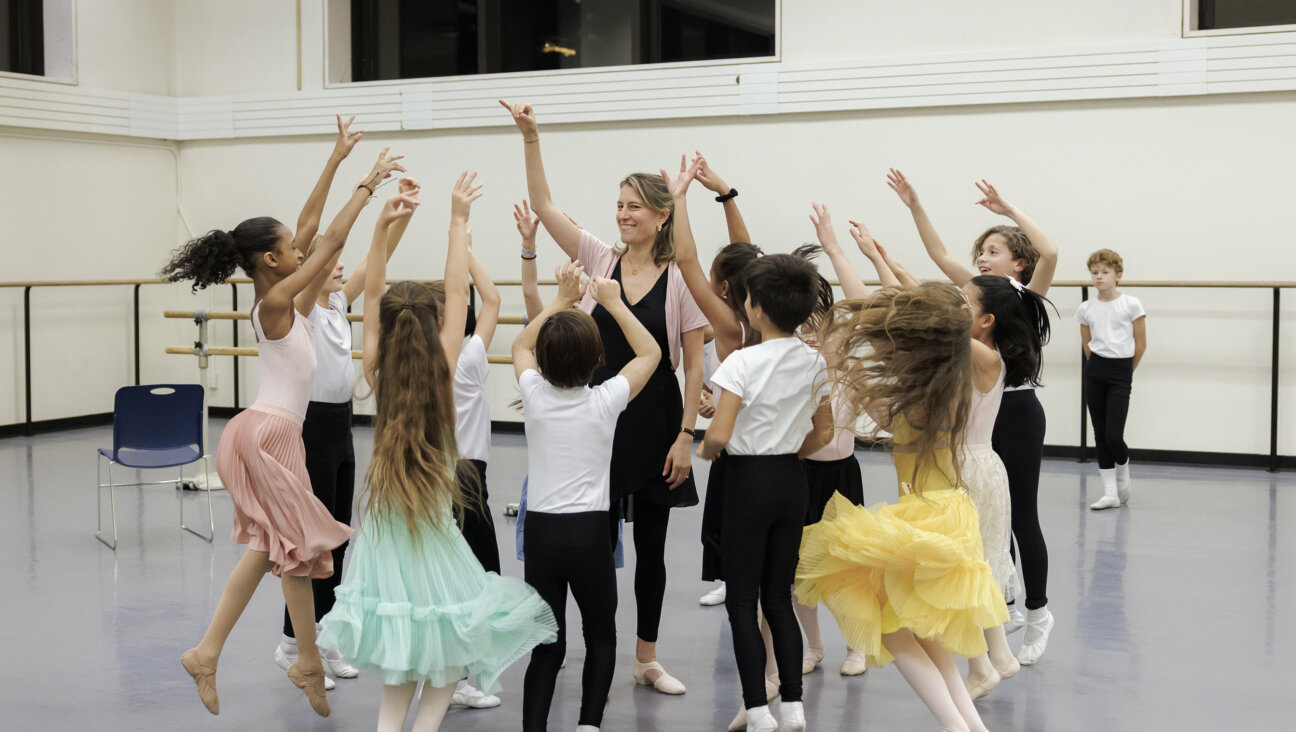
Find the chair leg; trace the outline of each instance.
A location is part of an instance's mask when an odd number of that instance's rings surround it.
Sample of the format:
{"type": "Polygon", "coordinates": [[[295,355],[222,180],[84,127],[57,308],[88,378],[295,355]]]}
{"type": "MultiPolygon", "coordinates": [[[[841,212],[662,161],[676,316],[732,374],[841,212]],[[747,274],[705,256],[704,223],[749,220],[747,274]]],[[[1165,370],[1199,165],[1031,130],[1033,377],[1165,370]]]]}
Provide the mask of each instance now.
{"type": "Polygon", "coordinates": [[[109,461],[108,470],[108,486],[110,493],[110,505],[112,517],[113,532],[111,544],[102,537],[102,521],[101,496],[104,485],[101,481],[102,455],[100,455],[97,464],[97,521],[96,538],[106,546],[115,551],[117,544],[117,528],[115,508],[115,497],[112,473],[112,460],[109,461]]]}
{"type": "MultiPolygon", "coordinates": [[[[212,544],[214,537],[214,518],[212,510],[210,490],[206,490],[209,518],[209,533],[205,535],[187,526],[184,521],[183,500],[183,468],[181,474],[181,480],[177,483],[178,497],[180,504],[180,528],[212,544]]],[[[207,457],[203,455],[202,460],[207,481],[206,485],[210,485],[210,478],[208,466],[207,457]]]]}

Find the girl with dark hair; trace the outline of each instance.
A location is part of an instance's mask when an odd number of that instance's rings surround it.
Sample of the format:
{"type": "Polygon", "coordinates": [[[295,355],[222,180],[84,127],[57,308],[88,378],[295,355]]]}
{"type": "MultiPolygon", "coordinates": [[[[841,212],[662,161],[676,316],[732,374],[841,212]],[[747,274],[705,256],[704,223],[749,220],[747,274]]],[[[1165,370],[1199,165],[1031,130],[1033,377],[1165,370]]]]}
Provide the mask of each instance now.
{"type": "MultiPolygon", "coordinates": [[[[992,274],[974,277],[962,289],[972,309],[971,341],[973,374],[971,410],[965,447],[959,458],[965,485],[978,510],[984,555],[1006,601],[1011,601],[1021,590],[1010,553],[1011,537],[1011,504],[1008,472],[992,445],[993,432],[1006,384],[1037,381],[1043,345],[1049,336],[1049,322],[1043,299],[1014,280],[992,274]]],[[[1014,676],[1020,668],[1008,645],[1003,625],[985,630],[988,653],[969,660],[969,671],[966,685],[973,700],[989,693],[1001,680],[1014,676]]]]}
{"type": "Polygon", "coordinates": [[[572,307],[584,296],[583,268],[568,263],[557,270],[558,295],[515,339],[511,352],[520,390],[528,445],[528,507],[524,537],[525,578],[551,606],[559,623],[557,641],[535,648],[524,681],[523,730],[545,730],[559,669],[566,653],[565,611],[568,588],[579,607],[586,649],[578,732],[595,732],[601,725],[615,666],[617,592],[611,544],[606,526],[614,425],[627,404],[650,382],[661,356],[659,344],[623,302],[617,281],[600,277],[589,281],[589,290],[620,326],[635,356],[610,379],[592,387],[589,382],[604,359],[599,329],[589,314],[572,307]]]}
{"type": "Polygon", "coordinates": [[[227,424],[217,450],[217,470],[234,504],[232,539],[249,547],[229,577],[209,627],[198,646],[182,654],[181,663],[195,681],[200,698],[210,713],[220,713],[214,675],[226,640],[266,572],[279,576],[299,650],[299,660],[288,669],[289,679],[306,693],[313,709],[323,717],[329,714],[323,665],[315,643],[315,618],[311,579],[329,577],[335,570],[332,551],[350,538],[351,528],[335,520],[311,490],[301,433],[316,366],[312,327],[301,312],[312,308],[330,272],[329,261],[341,251],[349,231],[376,184],[396,170],[404,170],[385,147],[370,173],[358,185],[324,234],[315,254],[307,259],[298,245],[315,236],[309,224],[295,234],[271,217],[247,219],[230,232],[215,230],[191,241],[175,252],[161,274],[171,281],[193,280],[193,291],[226,281],[240,267],[253,280],[255,296],[251,319],[258,340],[262,370],[257,400],[227,424]]]}
{"type": "MultiPolygon", "coordinates": [[[[363,369],[376,401],[373,456],[365,480],[365,515],[333,611],[322,619],[321,645],[337,649],[353,665],[382,674],[384,684],[377,724],[379,732],[401,731],[419,682],[424,683],[413,728],[417,732],[437,730],[459,681],[474,673],[486,692],[494,691],[504,670],[530,649],[553,638],[557,627],[548,605],[527,584],[484,570],[456,524],[457,515],[472,509],[472,500],[460,488],[453,381],[466,323],[470,251],[468,231],[469,211],[481,188],[466,172],[454,185],[444,288],[444,314],[436,293],[428,283],[403,281],[386,288],[386,256],[381,246],[371,247],[365,284],[363,369]]],[[[388,236],[387,228],[401,217],[409,217],[418,203],[410,194],[389,200],[375,227],[375,242],[388,236]]]]}
{"type": "MultiPolygon", "coordinates": [[[[667,694],[683,694],[687,689],[658,663],[656,650],[666,584],[665,546],[671,508],[697,505],[698,495],[691,472],[691,450],[702,388],[703,330],[708,323],[689,291],[675,260],[673,202],[661,175],[633,173],[621,181],[616,217],[620,233],[619,245],[612,248],[578,226],[559,209],[551,196],[540,153],[538,128],[531,105],[500,102],[511,114],[523,137],[530,206],[551,236],[569,257],[580,262],[591,275],[618,281],[624,302],[658,342],[663,355],[641,398],[631,403],[618,420],[612,457],[611,502],[608,518],[609,537],[615,541],[621,518],[633,523],[636,554],[635,589],[637,617],[635,661],[632,672],[636,682],[667,694]],[[676,372],[682,361],[685,373],[683,397],[676,372]]],[[[598,324],[606,361],[594,374],[595,386],[615,376],[636,355],[612,315],[587,292],[580,305],[598,324]]]]}
{"type": "MultiPolygon", "coordinates": [[[[1024,618],[1012,604],[1009,632],[1028,626],[1018,658],[1023,665],[1035,664],[1044,654],[1055,621],[1047,607],[1048,553],[1038,517],[1039,476],[1046,425],[1044,410],[1034,391],[1039,378],[1015,380],[1009,377],[995,422],[992,444],[1008,471],[1012,516],[1012,530],[1020,555],[1027,613],[1024,618]]],[[[1012,220],[1017,226],[995,226],[979,235],[972,249],[977,273],[1012,278],[1040,297],[1046,296],[1056,271],[1058,250],[1049,236],[1033,220],[1003,199],[994,187],[984,180],[976,184],[983,197],[976,204],[1012,220]]],[[[927,252],[946,275],[960,288],[975,275],[947,251],[912,186],[901,172],[891,168],[887,182],[911,212],[927,252]]],[[[1005,353],[1009,374],[1030,368],[1024,364],[1014,364],[1011,355],[1005,353]]]]}
{"type": "Polygon", "coordinates": [[[862,434],[875,440],[883,430],[889,432],[900,497],[898,503],[864,508],[837,494],[828,502],[822,521],[805,529],[796,576],[796,594],[803,603],[824,602],[834,614],[850,647],[864,650],[871,667],[893,662],[945,730],[981,732],[985,730],[951,655],[976,656],[986,651],[983,630],[1007,621],[1007,610],[982,551],[976,507],[960,485],[960,470],[955,458],[963,444],[970,413],[971,358],[970,337],[971,312],[961,292],[947,284],[927,283],[911,288],[886,288],[867,299],[841,301],[834,306],[818,336],[853,419],[867,413],[874,425],[862,434]]]}

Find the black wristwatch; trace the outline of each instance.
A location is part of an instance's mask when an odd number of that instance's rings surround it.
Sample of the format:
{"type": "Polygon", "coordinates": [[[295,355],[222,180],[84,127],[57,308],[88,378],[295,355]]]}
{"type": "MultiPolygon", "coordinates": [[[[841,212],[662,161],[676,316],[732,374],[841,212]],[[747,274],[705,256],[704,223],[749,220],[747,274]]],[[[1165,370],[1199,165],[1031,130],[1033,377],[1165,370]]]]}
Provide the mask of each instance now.
{"type": "Polygon", "coordinates": [[[716,197],[715,200],[721,203],[725,202],[734,198],[738,195],[738,190],[731,187],[728,193],[716,197]]]}
{"type": "Polygon", "coordinates": [[[680,432],[684,434],[688,434],[691,439],[696,440],[696,434],[695,430],[690,428],[682,427],[680,432]]]}

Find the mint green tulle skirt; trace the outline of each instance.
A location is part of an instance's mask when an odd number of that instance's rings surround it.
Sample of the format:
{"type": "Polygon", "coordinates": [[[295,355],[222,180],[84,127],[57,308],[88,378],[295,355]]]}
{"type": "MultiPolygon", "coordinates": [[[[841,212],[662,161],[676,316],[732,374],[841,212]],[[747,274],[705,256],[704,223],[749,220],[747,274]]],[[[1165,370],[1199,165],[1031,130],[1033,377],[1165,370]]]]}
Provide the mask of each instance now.
{"type": "Polygon", "coordinates": [[[557,626],[550,607],[530,586],[519,580],[484,571],[451,517],[446,516],[440,531],[427,524],[420,526],[420,542],[414,542],[403,519],[391,521],[367,518],[354,539],[344,580],[336,590],[336,604],[322,620],[318,646],[340,651],[347,662],[361,669],[381,673],[385,684],[395,685],[421,680],[439,688],[476,674],[480,688],[488,694],[498,690],[501,673],[537,645],[556,640],[557,626]]]}

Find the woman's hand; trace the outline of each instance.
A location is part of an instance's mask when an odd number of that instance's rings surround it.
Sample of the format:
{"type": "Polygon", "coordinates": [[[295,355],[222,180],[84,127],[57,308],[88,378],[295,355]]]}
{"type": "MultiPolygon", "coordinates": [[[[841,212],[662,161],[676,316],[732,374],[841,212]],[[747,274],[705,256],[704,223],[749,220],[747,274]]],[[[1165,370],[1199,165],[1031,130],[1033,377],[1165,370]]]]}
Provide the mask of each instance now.
{"type": "Polygon", "coordinates": [[[508,109],[525,141],[533,141],[538,140],[538,126],[532,105],[525,103],[511,104],[499,99],[499,103],[506,109],[508,109]]]}
{"type": "Polygon", "coordinates": [[[887,177],[888,186],[899,196],[901,200],[910,210],[920,203],[917,192],[900,171],[891,167],[887,177]]]}
{"type": "Polygon", "coordinates": [[[810,219],[815,229],[817,238],[826,254],[830,255],[841,249],[833,229],[831,217],[827,206],[812,202],[812,208],[814,212],[810,215],[810,219]]]}
{"type": "Polygon", "coordinates": [[[662,474],[668,481],[668,489],[673,490],[683,483],[688,477],[691,472],[691,450],[693,438],[687,433],[681,431],[667,455],[662,474]]]}
{"type": "Polygon", "coordinates": [[[406,172],[406,169],[397,162],[405,156],[401,155],[388,155],[390,147],[385,147],[380,153],[376,162],[370,172],[356,187],[364,186],[368,188],[371,194],[375,191],[379,182],[391,176],[394,171],[406,172]]]}
{"type": "Polygon", "coordinates": [[[673,179],[668,175],[665,169],[659,169],[672,200],[678,201],[685,198],[690,184],[697,174],[701,164],[700,159],[695,159],[692,165],[688,165],[686,156],[682,155],[679,175],[673,179]]]}
{"type": "Polygon", "coordinates": [[[350,126],[356,117],[352,116],[344,123],[341,119],[340,114],[337,115],[338,136],[333,153],[333,157],[340,161],[347,157],[364,134],[362,130],[351,130],[350,126]]]}
{"type": "Polygon", "coordinates": [[[984,207],[996,214],[1011,217],[1015,214],[1015,208],[1000,195],[995,187],[983,179],[975,184],[983,196],[976,204],[984,207]]]}
{"type": "Polygon", "coordinates": [[[584,276],[584,267],[574,262],[569,262],[556,267],[555,276],[558,286],[558,298],[567,303],[569,307],[580,301],[584,294],[587,280],[584,276]]]}
{"type": "Polygon", "coordinates": [[[720,195],[727,195],[731,189],[725,181],[718,176],[713,169],[710,168],[708,163],[700,151],[695,151],[696,155],[694,162],[698,167],[696,175],[699,182],[706,188],[720,195]]]}
{"type": "Polygon", "coordinates": [[[483,185],[474,183],[477,173],[464,171],[458,179],[452,192],[451,218],[452,222],[457,221],[467,222],[470,214],[471,204],[483,195],[482,191],[483,185]]]}

